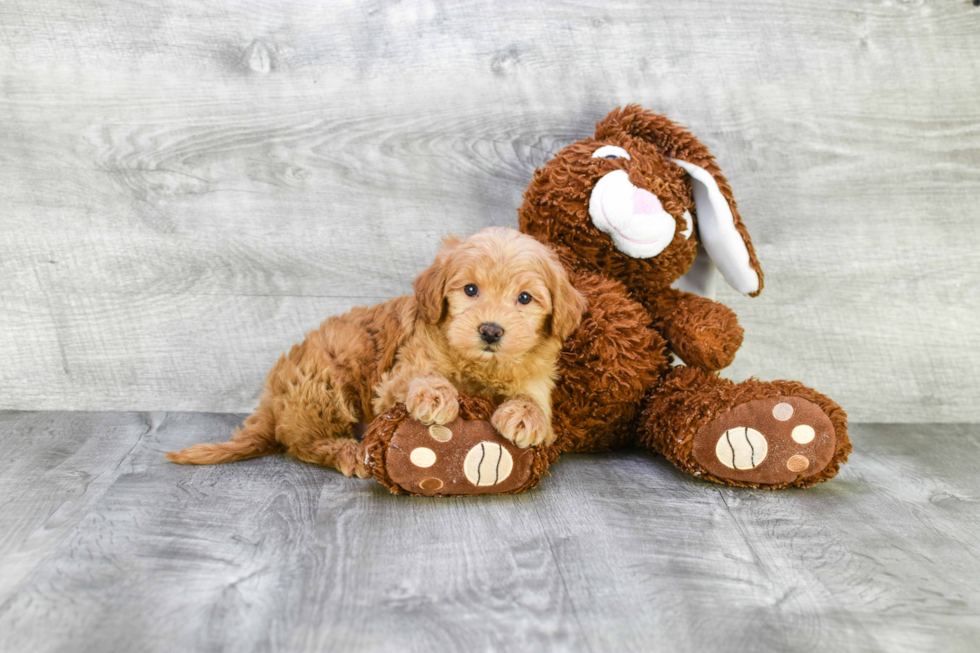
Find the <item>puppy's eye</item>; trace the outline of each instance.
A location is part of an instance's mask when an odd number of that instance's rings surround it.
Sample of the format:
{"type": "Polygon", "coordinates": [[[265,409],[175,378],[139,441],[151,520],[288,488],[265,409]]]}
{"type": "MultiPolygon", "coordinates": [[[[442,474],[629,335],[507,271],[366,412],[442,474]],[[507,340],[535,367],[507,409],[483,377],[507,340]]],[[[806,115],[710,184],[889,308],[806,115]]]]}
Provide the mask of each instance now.
{"type": "Polygon", "coordinates": [[[473,297],[477,296],[478,292],[478,287],[474,284],[468,284],[464,287],[464,291],[467,296],[473,297]]]}
{"type": "Polygon", "coordinates": [[[617,146],[607,145],[597,149],[593,154],[591,158],[602,158],[614,160],[622,158],[623,159],[630,160],[631,158],[627,151],[617,146]]]}
{"type": "Polygon", "coordinates": [[[530,303],[533,299],[531,295],[526,292],[521,292],[518,297],[518,302],[525,305],[530,303]]]}

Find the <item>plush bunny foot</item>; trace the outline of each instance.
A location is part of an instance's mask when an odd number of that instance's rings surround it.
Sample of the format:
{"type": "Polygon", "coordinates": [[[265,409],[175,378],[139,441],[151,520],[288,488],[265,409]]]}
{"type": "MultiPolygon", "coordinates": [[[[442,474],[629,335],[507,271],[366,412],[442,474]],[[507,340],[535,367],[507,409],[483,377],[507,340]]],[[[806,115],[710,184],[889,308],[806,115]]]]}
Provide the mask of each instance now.
{"type": "Polygon", "coordinates": [[[818,405],[799,397],[776,396],[764,399],[757,399],[738,405],[700,427],[693,437],[693,455],[696,461],[714,476],[738,481],[770,485],[788,483],[823,470],[831,461],[835,452],[836,434],[831,421],[818,405]]]}
{"type": "Polygon", "coordinates": [[[488,421],[495,407],[490,399],[461,395],[459,399],[459,417],[446,424],[425,424],[413,418],[403,406],[397,406],[376,418],[365,435],[366,462],[374,476],[394,493],[428,496],[451,496],[518,493],[536,486],[549,465],[547,450],[540,448],[520,448],[500,435],[488,421]]]}
{"type": "Polygon", "coordinates": [[[645,424],[640,440],[665,456],[680,468],[702,478],[725,484],[765,488],[806,487],[833,477],[851,449],[846,430],[846,416],[839,406],[826,397],[798,383],[783,381],[769,383],[751,380],[736,384],[699,370],[679,368],[672,372],[644,416],[645,424]]]}

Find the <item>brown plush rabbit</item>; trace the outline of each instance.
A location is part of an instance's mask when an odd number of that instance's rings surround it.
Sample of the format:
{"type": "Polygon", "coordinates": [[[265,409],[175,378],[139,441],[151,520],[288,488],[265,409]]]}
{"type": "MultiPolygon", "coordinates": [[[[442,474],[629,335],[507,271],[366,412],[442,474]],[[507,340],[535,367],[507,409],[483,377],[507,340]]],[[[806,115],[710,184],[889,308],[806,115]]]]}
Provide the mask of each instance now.
{"type": "MultiPolygon", "coordinates": [[[[682,470],[717,483],[764,488],[807,487],[835,476],[851,449],[844,411],[830,399],[796,382],[748,380],[737,384],[719,377],[717,371],[732,363],[744,335],[733,311],[707,297],[712,294],[716,267],[735,289],[755,297],[763,288],[763,274],[725,178],[708,149],[691,134],[668,119],[633,105],[614,111],[597,124],[595,136],[569,145],[535,173],[519,212],[520,229],[553,247],[589,306],[581,326],[565,343],[560,363],[561,378],[553,395],[555,443],[547,453],[550,460],[567,451],[600,451],[623,446],[640,446],[663,455],[682,470]],[[670,351],[686,364],[670,366],[670,351]]],[[[412,427],[397,415],[373,427],[367,438],[374,475],[394,490],[429,494],[412,483],[413,469],[401,469],[405,481],[390,478],[386,464],[392,432],[412,427]]],[[[520,491],[534,485],[543,472],[539,458],[528,462],[519,487],[508,486],[505,491],[520,491]]],[[[461,421],[453,427],[463,434],[483,423],[461,421]]],[[[493,484],[466,493],[493,493],[493,484]]],[[[462,470],[454,481],[466,485],[462,470]]]]}

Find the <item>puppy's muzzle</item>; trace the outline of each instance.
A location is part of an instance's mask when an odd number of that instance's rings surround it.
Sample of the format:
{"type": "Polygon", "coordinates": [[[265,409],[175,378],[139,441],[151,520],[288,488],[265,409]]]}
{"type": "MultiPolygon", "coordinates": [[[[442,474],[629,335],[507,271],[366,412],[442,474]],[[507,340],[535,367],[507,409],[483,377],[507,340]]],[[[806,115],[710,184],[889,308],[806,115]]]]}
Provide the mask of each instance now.
{"type": "Polygon", "coordinates": [[[504,329],[500,326],[494,323],[484,323],[479,326],[478,331],[483,341],[488,344],[493,344],[499,341],[502,337],[504,333],[504,329]]]}

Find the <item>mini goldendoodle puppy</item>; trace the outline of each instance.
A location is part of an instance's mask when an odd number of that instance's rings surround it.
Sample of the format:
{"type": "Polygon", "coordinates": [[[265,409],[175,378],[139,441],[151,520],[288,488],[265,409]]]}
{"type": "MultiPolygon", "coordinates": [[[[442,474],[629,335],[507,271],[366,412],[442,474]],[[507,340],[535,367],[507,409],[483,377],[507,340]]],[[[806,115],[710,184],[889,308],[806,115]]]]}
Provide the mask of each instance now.
{"type": "Polygon", "coordinates": [[[326,321],[278,361],[269,374],[259,406],[228,443],[200,444],[168,455],[169,460],[184,464],[213,464],[240,460],[284,451],[302,460],[334,467],[346,475],[370,475],[358,451],[357,433],[378,414],[403,401],[411,415],[424,423],[447,424],[458,417],[458,391],[492,396],[501,402],[490,420],[499,433],[521,447],[552,443],[551,398],[561,344],[579,326],[586,302],[573,287],[554,253],[545,245],[512,229],[491,227],[462,240],[448,236],[433,265],[420,274],[413,284],[416,293],[372,307],[361,307],[326,321]]]}

